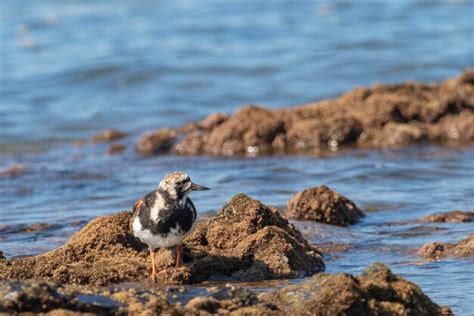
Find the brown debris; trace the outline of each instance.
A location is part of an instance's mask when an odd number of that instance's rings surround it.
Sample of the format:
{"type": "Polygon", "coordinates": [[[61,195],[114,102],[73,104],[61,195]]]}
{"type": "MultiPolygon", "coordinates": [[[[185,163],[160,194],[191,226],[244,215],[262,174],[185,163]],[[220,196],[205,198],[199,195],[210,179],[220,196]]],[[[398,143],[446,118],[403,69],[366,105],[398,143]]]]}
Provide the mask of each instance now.
{"type": "Polygon", "coordinates": [[[418,250],[418,254],[426,259],[431,260],[439,260],[445,257],[456,257],[460,258],[465,257],[472,257],[474,254],[474,234],[472,234],[465,239],[464,239],[456,243],[448,243],[436,242],[428,243],[424,245],[418,250]]]}
{"type": "Polygon", "coordinates": [[[43,223],[35,223],[22,228],[20,232],[25,233],[29,233],[47,230],[51,229],[54,225],[53,224],[43,223]]]}
{"type": "Polygon", "coordinates": [[[158,131],[145,133],[139,139],[136,144],[136,148],[137,152],[143,155],[148,155],[157,154],[161,153],[166,152],[170,149],[175,141],[177,134],[176,130],[168,128],[165,128],[158,131]]]}
{"type": "Polygon", "coordinates": [[[307,189],[306,189],[294,195],[288,202],[288,212],[287,214],[289,218],[301,220],[310,220],[340,226],[345,226],[357,223],[360,217],[364,216],[363,212],[350,200],[324,185],[307,189]]]}
{"type": "Polygon", "coordinates": [[[452,210],[454,211],[445,212],[427,216],[423,218],[424,223],[425,222],[445,222],[449,223],[464,222],[470,222],[474,221],[474,212],[470,211],[452,210]]]}
{"type": "Polygon", "coordinates": [[[107,129],[96,135],[90,138],[90,141],[93,143],[106,142],[110,142],[122,139],[129,135],[126,133],[122,132],[115,129],[107,129]]]}
{"type": "Polygon", "coordinates": [[[394,274],[383,264],[377,263],[367,268],[359,277],[343,273],[332,275],[321,273],[298,285],[289,286],[277,291],[261,294],[258,299],[265,301],[274,302],[280,310],[289,315],[308,315],[310,310],[310,315],[453,315],[449,308],[437,305],[426,296],[418,286],[394,274]]]}
{"type": "MultiPolygon", "coordinates": [[[[181,138],[168,139],[167,146],[158,152],[171,151],[179,154],[192,155],[204,154],[209,155],[250,155],[284,153],[318,153],[325,150],[335,151],[344,146],[353,146],[377,148],[390,147],[400,147],[427,141],[443,144],[457,144],[472,143],[474,139],[474,84],[472,80],[474,68],[470,68],[458,77],[436,84],[424,84],[413,82],[391,85],[376,85],[370,88],[357,88],[337,98],[283,109],[268,109],[256,106],[242,107],[229,117],[218,113],[212,114],[203,121],[189,123],[180,129],[181,138]]],[[[144,154],[157,153],[144,150],[144,154]]]]}
{"type": "Polygon", "coordinates": [[[14,165],[0,171],[0,176],[3,176],[13,178],[23,175],[26,171],[26,167],[22,165],[14,165]]]}
{"type": "Polygon", "coordinates": [[[126,145],[121,143],[115,143],[117,144],[112,144],[108,147],[107,152],[110,155],[118,154],[122,154],[126,149],[126,145]]]}
{"type": "MultiPolygon", "coordinates": [[[[216,216],[198,224],[195,230],[185,242],[184,266],[174,268],[174,257],[170,250],[162,249],[157,256],[157,266],[159,271],[159,278],[162,283],[179,284],[195,283],[207,280],[242,280],[249,281],[284,278],[293,278],[311,275],[324,269],[323,261],[317,249],[306,241],[295,227],[274,210],[242,194],[234,197],[216,216]]],[[[21,279],[49,280],[62,283],[103,285],[113,283],[146,280],[149,274],[149,258],[144,246],[130,234],[128,224],[131,214],[125,211],[114,215],[97,217],[73,236],[64,246],[40,255],[6,260],[0,266],[0,279],[21,279]]]]}
{"type": "Polygon", "coordinates": [[[352,245],[348,244],[339,243],[331,242],[323,242],[325,243],[320,243],[318,244],[318,248],[324,255],[329,254],[339,253],[346,252],[352,249],[353,247],[352,245]]]}

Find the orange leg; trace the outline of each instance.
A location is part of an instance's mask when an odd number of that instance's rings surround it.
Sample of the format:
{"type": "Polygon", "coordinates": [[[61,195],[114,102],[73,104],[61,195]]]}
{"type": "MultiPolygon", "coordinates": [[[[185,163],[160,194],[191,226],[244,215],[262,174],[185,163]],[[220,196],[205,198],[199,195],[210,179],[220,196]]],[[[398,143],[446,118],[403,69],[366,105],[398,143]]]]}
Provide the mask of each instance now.
{"type": "Polygon", "coordinates": [[[152,271],[150,278],[152,282],[156,283],[157,281],[156,267],[155,260],[156,250],[152,249],[150,249],[150,255],[151,259],[152,271]]]}
{"type": "Polygon", "coordinates": [[[182,262],[181,263],[182,259],[181,261],[182,253],[181,255],[182,251],[182,247],[181,245],[177,245],[176,248],[176,267],[179,267],[180,266],[182,262]]]}

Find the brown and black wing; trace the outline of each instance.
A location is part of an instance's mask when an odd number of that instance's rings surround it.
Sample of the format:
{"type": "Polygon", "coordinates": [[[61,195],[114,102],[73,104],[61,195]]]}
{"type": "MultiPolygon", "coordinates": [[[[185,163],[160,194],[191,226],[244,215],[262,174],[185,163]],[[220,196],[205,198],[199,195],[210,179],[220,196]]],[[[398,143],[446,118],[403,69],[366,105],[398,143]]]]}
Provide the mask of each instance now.
{"type": "Polygon", "coordinates": [[[140,217],[140,223],[144,229],[149,229],[153,223],[150,218],[150,214],[151,208],[154,204],[156,199],[156,191],[152,191],[147,194],[141,199],[136,202],[132,210],[133,214],[130,221],[129,226],[130,232],[131,230],[133,234],[133,222],[136,217],[140,217]]]}
{"type": "Polygon", "coordinates": [[[129,229],[131,234],[134,235],[133,228],[133,222],[136,217],[139,216],[140,212],[141,212],[142,208],[146,207],[145,203],[143,199],[139,199],[134,205],[132,209],[132,217],[130,218],[129,225],[129,229]]]}

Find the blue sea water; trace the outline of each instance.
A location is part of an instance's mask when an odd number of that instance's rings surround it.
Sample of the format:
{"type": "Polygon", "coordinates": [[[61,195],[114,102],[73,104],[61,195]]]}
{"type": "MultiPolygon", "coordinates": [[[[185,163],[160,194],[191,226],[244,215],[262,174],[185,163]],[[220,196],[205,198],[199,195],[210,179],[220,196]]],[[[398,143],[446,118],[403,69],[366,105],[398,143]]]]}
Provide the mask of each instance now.
{"type": "Polygon", "coordinates": [[[141,132],[166,126],[177,126],[217,111],[229,113],[244,104],[255,103],[277,108],[331,97],[358,86],[414,80],[426,82],[440,81],[474,65],[474,1],[132,1],[107,2],[91,1],[45,1],[3,0],[0,4],[0,171],[15,164],[25,167],[24,175],[16,177],[0,177],[0,248],[8,257],[42,252],[62,244],[87,221],[96,216],[130,208],[134,200],[153,188],[167,171],[186,170],[195,181],[211,187],[212,191],[194,194],[193,199],[201,212],[218,210],[234,193],[244,192],[268,204],[283,207],[292,194],[307,187],[323,183],[351,198],[369,214],[360,224],[346,229],[307,223],[296,223],[314,243],[323,242],[350,243],[353,249],[326,257],[328,271],[357,273],[374,261],[386,262],[393,270],[418,284],[436,302],[450,306],[459,314],[467,315],[474,310],[473,260],[469,259],[424,263],[413,252],[426,241],[458,241],[474,231],[474,224],[429,224],[433,229],[418,234],[418,219],[428,214],[455,209],[474,210],[474,150],[470,148],[443,148],[424,146],[388,151],[354,150],[324,157],[286,156],[246,158],[177,157],[168,155],[142,159],[133,153],[132,144],[141,132]],[[109,156],[104,145],[73,146],[73,142],[112,127],[131,133],[126,154],[109,156]],[[21,232],[21,228],[32,223],[51,223],[54,229],[30,233],[21,232]]]}

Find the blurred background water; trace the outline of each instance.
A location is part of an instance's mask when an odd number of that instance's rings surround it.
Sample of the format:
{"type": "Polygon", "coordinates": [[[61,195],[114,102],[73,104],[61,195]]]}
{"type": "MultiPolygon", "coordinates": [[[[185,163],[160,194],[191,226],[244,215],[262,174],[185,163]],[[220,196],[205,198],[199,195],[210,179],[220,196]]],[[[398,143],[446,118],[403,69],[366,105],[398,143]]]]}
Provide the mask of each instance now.
{"type": "Polygon", "coordinates": [[[162,125],[175,125],[204,116],[213,111],[229,112],[244,103],[259,103],[275,107],[301,103],[335,95],[359,85],[367,85],[377,82],[395,82],[407,80],[438,81],[457,74],[465,67],[473,64],[473,3],[469,1],[236,1],[145,1],[96,2],[3,0],[0,5],[1,40],[0,59],[1,78],[0,97],[0,153],[34,150],[87,135],[103,127],[119,127],[128,131],[137,131],[162,125]]]}
{"type": "Polygon", "coordinates": [[[357,86],[413,80],[431,82],[457,75],[465,68],[474,65],[474,1],[142,1],[96,2],[3,0],[0,6],[0,170],[16,164],[25,167],[24,175],[16,177],[0,177],[0,248],[8,257],[42,252],[62,244],[88,220],[98,215],[129,208],[138,197],[154,188],[163,175],[172,170],[186,170],[196,182],[212,187],[212,191],[193,194],[199,211],[215,211],[235,193],[245,192],[267,204],[283,207],[292,194],[304,188],[323,183],[351,198],[369,214],[360,225],[343,229],[316,224],[297,223],[314,242],[350,243],[354,250],[326,257],[328,272],[359,272],[373,261],[382,261],[420,285],[434,301],[453,307],[457,313],[466,314],[473,310],[474,284],[472,277],[473,259],[421,264],[413,251],[426,241],[458,241],[474,231],[474,224],[435,225],[432,232],[417,234],[419,223],[413,222],[425,215],[450,209],[474,209],[474,150],[470,148],[443,148],[425,146],[386,151],[353,150],[327,157],[278,156],[253,159],[161,156],[143,159],[129,150],[123,155],[106,156],[104,145],[72,146],[74,140],[86,138],[104,128],[114,127],[132,134],[126,142],[130,146],[141,131],[167,126],[177,126],[216,111],[229,113],[239,106],[250,102],[279,107],[331,97],[357,86]],[[52,228],[26,234],[23,229],[31,223],[50,223],[52,228]]]}

